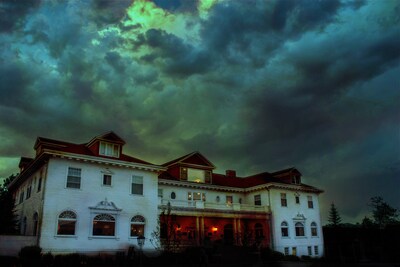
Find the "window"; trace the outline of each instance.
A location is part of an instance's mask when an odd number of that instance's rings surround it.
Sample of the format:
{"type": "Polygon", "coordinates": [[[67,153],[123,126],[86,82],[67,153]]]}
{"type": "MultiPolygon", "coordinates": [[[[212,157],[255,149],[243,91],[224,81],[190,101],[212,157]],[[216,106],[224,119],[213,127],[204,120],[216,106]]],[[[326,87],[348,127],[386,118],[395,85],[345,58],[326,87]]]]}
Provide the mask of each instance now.
{"type": "Polygon", "coordinates": [[[175,192],[171,192],[171,196],[170,194],[171,199],[175,199],[176,197],[176,193],[175,192]]]}
{"type": "Polygon", "coordinates": [[[23,202],[24,198],[24,192],[23,190],[20,194],[19,203],[20,204],[23,202]]]}
{"type": "Polygon", "coordinates": [[[106,186],[111,186],[112,182],[112,176],[108,174],[104,174],[103,177],[103,185],[106,186]]]}
{"type": "Polygon", "coordinates": [[[284,253],[286,256],[289,255],[289,247],[285,247],[284,249],[284,253]]]}
{"type": "Polygon", "coordinates": [[[140,215],[135,215],[131,220],[131,225],[130,236],[133,237],[144,235],[145,218],[144,217],[140,215]]]}
{"type": "Polygon", "coordinates": [[[308,201],[308,208],[313,209],[313,201],[312,196],[309,196],[307,197],[308,201]]]}
{"type": "Polygon", "coordinates": [[[99,154],[101,155],[113,157],[119,157],[119,145],[115,144],[108,143],[104,142],[100,142],[100,147],[99,154]]]}
{"type": "Polygon", "coordinates": [[[112,215],[106,214],[99,214],[94,217],[93,222],[93,233],[92,231],[93,236],[114,236],[115,234],[115,219],[112,215]]]}
{"type": "Polygon", "coordinates": [[[38,185],[37,192],[40,192],[41,190],[42,181],[42,177],[40,177],[38,181],[38,185]]]}
{"type": "Polygon", "coordinates": [[[288,227],[288,223],[284,221],[284,222],[281,223],[281,231],[282,237],[288,237],[289,235],[288,227]]]}
{"type": "Polygon", "coordinates": [[[216,198],[216,202],[219,203],[220,201],[220,197],[218,195],[216,198]]]}
{"type": "Polygon", "coordinates": [[[257,206],[261,206],[261,195],[255,195],[254,198],[254,205],[257,206]]]}
{"type": "Polygon", "coordinates": [[[186,180],[188,179],[188,175],[187,168],[181,167],[180,170],[180,176],[181,180],[186,180]]]}
{"type": "Polygon", "coordinates": [[[66,187],[69,188],[75,188],[79,189],[81,184],[81,169],[79,168],[75,168],[69,167],[68,170],[67,183],[66,187]]]}
{"type": "Polygon", "coordinates": [[[303,223],[298,222],[295,224],[295,228],[296,236],[300,237],[305,235],[304,232],[304,227],[303,223]]]}
{"type": "Polygon", "coordinates": [[[159,188],[158,191],[158,197],[161,197],[162,199],[163,195],[163,189],[159,188]]]}
{"type": "Polygon", "coordinates": [[[283,207],[287,207],[287,204],[286,193],[282,193],[280,194],[281,196],[281,206],[283,207]]]}
{"type": "Polygon", "coordinates": [[[188,192],[188,200],[191,201],[191,200],[198,201],[206,201],[206,198],[205,193],[195,192],[188,192]]]}
{"type": "Polygon", "coordinates": [[[57,235],[75,235],[75,231],[77,218],[75,213],[71,211],[65,211],[61,213],[58,218],[58,222],[57,235]]]}
{"type": "Polygon", "coordinates": [[[38,225],[38,214],[36,211],[33,216],[33,236],[36,236],[37,235],[38,225]]]}
{"type": "Polygon", "coordinates": [[[25,217],[24,216],[21,229],[22,231],[22,235],[26,235],[27,225],[27,218],[25,217]]]}
{"type": "Polygon", "coordinates": [[[233,201],[233,197],[231,196],[226,196],[226,204],[228,205],[232,205],[233,201]]]}
{"type": "Polygon", "coordinates": [[[30,184],[27,189],[26,198],[27,199],[29,199],[31,195],[32,185],[30,184]]]}
{"type": "Polygon", "coordinates": [[[299,196],[296,195],[295,198],[295,202],[296,204],[300,204],[300,200],[299,196]]]}
{"type": "Polygon", "coordinates": [[[137,176],[133,175],[132,178],[132,184],[131,193],[134,194],[139,195],[143,195],[143,177],[141,176],[137,176]]]}
{"type": "Polygon", "coordinates": [[[311,256],[312,256],[312,247],[310,246],[307,247],[308,251],[308,255],[311,256]]]}
{"type": "Polygon", "coordinates": [[[297,247],[292,247],[292,255],[295,256],[297,255],[297,247]]]}
{"type": "Polygon", "coordinates": [[[300,184],[301,182],[300,176],[292,176],[292,183],[295,184],[300,184]]]}
{"type": "Polygon", "coordinates": [[[312,236],[316,237],[317,235],[317,224],[314,222],[312,222],[311,225],[311,236],[312,236]]]}
{"type": "Polygon", "coordinates": [[[319,250],[318,246],[314,246],[314,253],[315,255],[319,255],[319,250]]]}
{"type": "Polygon", "coordinates": [[[205,183],[211,183],[212,172],[210,171],[205,171],[205,183]]]}
{"type": "Polygon", "coordinates": [[[205,171],[203,170],[188,168],[187,171],[187,180],[193,182],[200,183],[204,183],[205,181],[205,171]]]}

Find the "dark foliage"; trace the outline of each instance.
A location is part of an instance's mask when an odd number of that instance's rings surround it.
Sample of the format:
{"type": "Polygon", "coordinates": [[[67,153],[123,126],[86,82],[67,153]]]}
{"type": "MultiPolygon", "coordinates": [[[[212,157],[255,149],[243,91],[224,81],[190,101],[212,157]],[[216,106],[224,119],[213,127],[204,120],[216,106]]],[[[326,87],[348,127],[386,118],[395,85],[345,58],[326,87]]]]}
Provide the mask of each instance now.
{"type": "Polygon", "coordinates": [[[15,234],[18,232],[17,221],[17,217],[14,211],[15,201],[11,193],[7,190],[7,186],[16,176],[11,174],[4,182],[0,187],[0,215],[1,213],[0,220],[0,234],[15,234]]]}
{"type": "Polygon", "coordinates": [[[397,209],[392,207],[387,203],[384,201],[382,197],[378,196],[371,198],[369,206],[373,208],[372,212],[374,220],[374,223],[378,225],[379,229],[384,227],[388,224],[390,224],[398,222],[397,218],[398,216],[398,211],[397,209]]]}
{"type": "Polygon", "coordinates": [[[20,262],[22,266],[23,267],[31,267],[40,266],[41,258],[41,248],[37,246],[28,246],[22,248],[18,255],[19,257],[20,262]]]}
{"type": "Polygon", "coordinates": [[[328,226],[334,227],[338,227],[341,223],[341,218],[339,213],[337,209],[334,204],[335,203],[332,203],[330,208],[328,222],[329,222],[328,226]]]}

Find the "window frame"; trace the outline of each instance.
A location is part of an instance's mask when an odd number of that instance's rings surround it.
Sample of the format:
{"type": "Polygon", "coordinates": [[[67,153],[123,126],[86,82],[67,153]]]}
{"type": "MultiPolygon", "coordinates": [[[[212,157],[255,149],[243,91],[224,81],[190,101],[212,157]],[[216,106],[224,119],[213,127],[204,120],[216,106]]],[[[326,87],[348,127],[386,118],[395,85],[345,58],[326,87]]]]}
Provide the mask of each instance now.
{"type": "Polygon", "coordinates": [[[57,216],[56,235],[56,236],[61,237],[74,237],[76,236],[77,228],[78,217],[76,212],[68,209],[69,210],[64,210],[57,216]],[[73,233],[71,234],[60,233],[60,221],[69,222],[69,223],[73,223],[73,233]],[[70,215],[72,214],[72,216],[68,217],[61,217],[63,214],[70,215]]]}
{"type": "Polygon", "coordinates": [[[254,195],[254,206],[262,206],[261,194],[256,194],[258,195],[254,195]]]}
{"type": "Polygon", "coordinates": [[[120,145],[108,142],[102,141],[100,141],[99,148],[99,155],[108,157],[119,158],[120,154],[120,145]]]}
{"type": "Polygon", "coordinates": [[[288,222],[284,221],[281,224],[281,237],[284,238],[289,238],[289,226],[288,222]],[[286,235],[284,235],[284,233],[286,230],[286,235]]]}
{"type": "Polygon", "coordinates": [[[296,222],[295,225],[295,236],[298,237],[305,237],[305,230],[304,223],[302,222],[296,222]]]}
{"type": "Polygon", "coordinates": [[[233,195],[226,195],[226,200],[225,204],[229,206],[233,205],[233,195]],[[230,200],[231,201],[228,200],[229,198],[230,200]]]}
{"type": "Polygon", "coordinates": [[[82,168],[72,167],[68,167],[67,172],[67,174],[65,188],[72,189],[81,189],[82,181],[82,168]],[[75,175],[72,175],[72,170],[77,171],[79,170],[79,177],[75,175]],[[70,181],[70,178],[79,178],[79,182],[74,181],[70,181]],[[80,187],[74,187],[70,185],[72,184],[76,184],[80,187]],[[71,174],[70,172],[71,170],[71,174]]]}
{"type": "Polygon", "coordinates": [[[132,217],[130,221],[130,233],[129,237],[132,238],[136,238],[140,236],[140,235],[144,236],[145,230],[146,220],[144,216],[140,215],[136,215],[132,217]],[[137,235],[132,235],[132,227],[133,225],[137,226],[141,226],[142,230],[142,233],[140,233],[137,235]]]}
{"type": "Polygon", "coordinates": [[[317,223],[315,222],[311,222],[310,226],[311,232],[311,236],[314,237],[318,237],[318,230],[317,223]]]}
{"type": "Polygon", "coordinates": [[[112,174],[110,174],[104,173],[103,176],[102,182],[102,186],[108,187],[112,187],[112,174]],[[105,178],[109,178],[109,184],[107,183],[104,182],[108,182],[108,179],[105,178]]]}
{"type": "Polygon", "coordinates": [[[144,195],[144,177],[142,176],[136,175],[132,175],[131,180],[131,195],[142,196],[144,195]],[[136,193],[135,189],[134,191],[134,186],[138,187],[139,190],[137,191],[140,193],[136,193]],[[134,183],[138,181],[139,179],[141,183],[134,183]]]}
{"type": "Polygon", "coordinates": [[[314,209],[313,198],[310,194],[308,197],[307,195],[308,208],[310,209],[314,209]]]}
{"type": "Polygon", "coordinates": [[[193,202],[200,201],[205,202],[206,200],[206,194],[205,192],[195,191],[188,191],[187,196],[188,196],[187,200],[190,201],[195,201],[193,202]],[[195,194],[196,196],[200,195],[200,198],[195,198],[195,194]]]}
{"type": "Polygon", "coordinates": [[[287,194],[285,193],[280,193],[281,207],[287,207],[287,194]]]}
{"type": "MultiPolygon", "coordinates": [[[[92,226],[91,237],[96,238],[116,238],[117,236],[116,232],[117,228],[116,226],[117,222],[117,219],[115,215],[107,213],[98,213],[100,214],[95,214],[93,218],[92,219],[92,226]],[[105,235],[95,233],[95,226],[95,222],[98,223],[100,223],[99,222],[105,226],[108,224],[113,226],[112,235],[107,234],[105,235]],[[101,218],[104,217],[110,217],[113,219],[108,220],[101,218]]],[[[102,229],[103,231],[103,228],[99,228],[102,229]]]]}
{"type": "Polygon", "coordinates": [[[315,245],[314,248],[314,255],[317,255],[315,256],[319,255],[319,246],[315,245]]]}

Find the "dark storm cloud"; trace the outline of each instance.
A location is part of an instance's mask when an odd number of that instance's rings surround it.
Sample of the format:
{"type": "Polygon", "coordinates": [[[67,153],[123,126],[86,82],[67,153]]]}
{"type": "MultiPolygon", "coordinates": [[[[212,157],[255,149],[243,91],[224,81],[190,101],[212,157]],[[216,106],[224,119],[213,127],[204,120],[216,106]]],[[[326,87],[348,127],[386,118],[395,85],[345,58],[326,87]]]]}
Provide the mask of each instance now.
{"type": "Polygon", "coordinates": [[[181,39],[174,35],[166,33],[167,32],[161,30],[151,29],[146,32],[145,36],[141,37],[142,43],[137,43],[137,45],[145,44],[154,49],[153,52],[143,57],[142,59],[150,63],[158,63],[154,60],[161,60],[161,65],[167,74],[172,75],[184,76],[185,77],[198,73],[203,73],[210,70],[213,65],[212,55],[208,51],[204,51],[197,49],[191,45],[186,43],[181,39]]]}
{"type": "Polygon", "coordinates": [[[130,6],[133,0],[96,0],[92,2],[95,9],[93,13],[91,13],[95,22],[100,26],[109,24],[118,23],[121,19],[125,17],[126,13],[126,9],[130,6]]]}
{"type": "Polygon", "coordinates": [[[40,5],[41,0],[27,0],[23,1],[7,0],[2,0],[0,3],[0,32],[8,32],[23,25],[24,17],[28,14],[30,10],[40,5]]]}

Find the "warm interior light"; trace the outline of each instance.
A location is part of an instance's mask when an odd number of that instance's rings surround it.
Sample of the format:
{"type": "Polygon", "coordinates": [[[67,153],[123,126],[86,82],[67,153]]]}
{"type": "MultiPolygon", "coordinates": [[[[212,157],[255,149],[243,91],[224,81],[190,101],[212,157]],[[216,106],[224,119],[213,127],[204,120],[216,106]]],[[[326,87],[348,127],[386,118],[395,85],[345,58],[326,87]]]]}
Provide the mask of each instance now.
{"type": "Polygon", "coordinates": [[[215,232],[219,231],[218,230],[218,228],[216,227],[212,227],[212,231],[215,232]]]}

